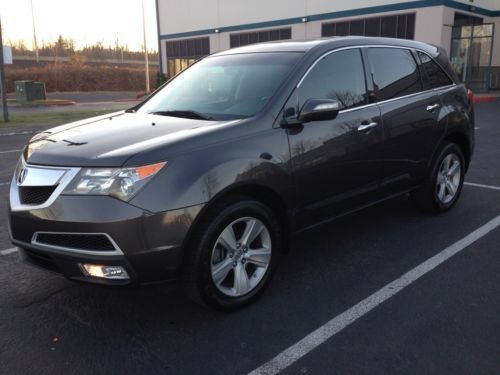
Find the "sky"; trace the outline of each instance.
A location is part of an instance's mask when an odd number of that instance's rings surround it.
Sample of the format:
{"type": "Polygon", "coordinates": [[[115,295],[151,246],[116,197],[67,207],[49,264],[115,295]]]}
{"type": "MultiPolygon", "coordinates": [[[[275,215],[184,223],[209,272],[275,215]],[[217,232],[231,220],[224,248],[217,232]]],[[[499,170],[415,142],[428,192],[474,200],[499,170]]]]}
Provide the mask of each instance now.
{"type": "MultiPolygon", "coordinates": [[[[127,44],[131,50],[140,50],[143,44],[141,0],[32,0],[33,6],[37,39],[38,45],[41,46],[43,41],[50,42],[56,40],[59,34],[66,38],[74,39],[77,48],[92,44],[100,40],[106,45],[114,46],[116,38],[122,44],[127,44]]],[[[5,45],[18,40],[23,40],[29,48],[33,45],[33,31],[30,0],[0,0],[0,14],[5,45]]],[[[147,44],[148,50],[157,50],[158,46],[156,17],[155,0],[144,0],[145,9],[147,44]]]]}

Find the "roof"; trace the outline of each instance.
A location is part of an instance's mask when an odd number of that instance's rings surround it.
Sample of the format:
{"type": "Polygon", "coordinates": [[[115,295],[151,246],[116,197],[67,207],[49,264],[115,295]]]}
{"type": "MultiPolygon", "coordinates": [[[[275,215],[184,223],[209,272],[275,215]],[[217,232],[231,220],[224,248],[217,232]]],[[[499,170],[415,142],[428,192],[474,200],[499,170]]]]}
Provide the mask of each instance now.
{"type": "Polygon", "coordinates": [[[434,56],[438,54],[438,50],[436,47],[420,42],[409,40],[390,38],[346,36],[348,37],[338,37],[324,38],[312,40],[296,41],[277,41],[254,44],[236,48],[213,54],[216,55],[225,55],[232,54],[253,53],[276,52],[307,52],[315,47],[322,48],[339,48],[351,46],[374,45],[382,45],[399,46],[420,49],[426,51],[434,56]]]}

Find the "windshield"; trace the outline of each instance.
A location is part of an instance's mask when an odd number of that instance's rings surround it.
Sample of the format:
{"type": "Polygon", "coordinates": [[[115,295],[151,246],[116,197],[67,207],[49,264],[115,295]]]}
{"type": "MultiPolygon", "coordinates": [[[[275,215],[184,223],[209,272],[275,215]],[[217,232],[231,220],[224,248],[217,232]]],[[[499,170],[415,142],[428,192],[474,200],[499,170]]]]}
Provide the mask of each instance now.
{"type": "Polygon", "coordinates": [[[140,108],[138,112],[162,115],[203,119],[226,120],[238,119],[252,116],[261,110],[287,76],[295,62],[300,58],[301,53],[252,53],[207,57],[182,73],[155,95],[140,108]]]}

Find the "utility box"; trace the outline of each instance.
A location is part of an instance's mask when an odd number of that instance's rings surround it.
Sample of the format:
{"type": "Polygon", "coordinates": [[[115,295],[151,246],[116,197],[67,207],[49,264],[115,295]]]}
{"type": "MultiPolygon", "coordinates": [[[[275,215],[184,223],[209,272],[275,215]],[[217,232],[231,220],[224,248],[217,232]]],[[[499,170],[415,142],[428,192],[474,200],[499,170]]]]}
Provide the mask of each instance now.
{"type": "Polygon", "coordinates": [[[40,82],[36,82],[28,80],[21,81],[15,81],[15,85],[16,99],[18,102],[23,103],[30,102],[36,100],[45,100],[46,98],[45,84],[40,82]]]}

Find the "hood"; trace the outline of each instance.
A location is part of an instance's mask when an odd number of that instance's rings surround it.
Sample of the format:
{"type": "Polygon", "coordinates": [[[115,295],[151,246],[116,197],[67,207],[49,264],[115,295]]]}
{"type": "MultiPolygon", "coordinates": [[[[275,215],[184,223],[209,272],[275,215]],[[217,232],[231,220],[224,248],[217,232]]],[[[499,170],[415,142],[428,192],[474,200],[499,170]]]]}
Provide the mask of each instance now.
{"type": "Polygon", "coordinates": [[[152,152],[160,147],[165,147],[174,142],[206,132],[218,127],[236,121],[229,121],[225,122],[198,120],[147,114],[122,112],[89,119],[57,127],[36,135],[31,139],[24,152],[24,158],[28,163],[33,164],[59,166],[72,166],[117,167],[121,166],[131,157],[139,153],[152,152]]]}

